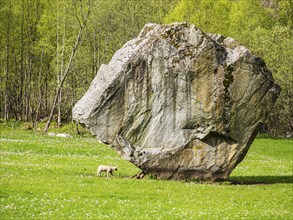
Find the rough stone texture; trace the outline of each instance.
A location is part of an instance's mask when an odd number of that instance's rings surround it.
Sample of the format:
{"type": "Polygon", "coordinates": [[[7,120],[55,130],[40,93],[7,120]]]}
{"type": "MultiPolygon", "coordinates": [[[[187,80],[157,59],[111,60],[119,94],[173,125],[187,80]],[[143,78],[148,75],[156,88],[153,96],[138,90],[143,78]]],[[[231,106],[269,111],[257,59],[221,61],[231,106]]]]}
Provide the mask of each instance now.
{"type": "Polygon", "coordinates": [[[73,119],[87,128],[103,142],[109,145],[125,158],[147,173],[151,173],[161,179],[183,179],[187,178],[208,180],[226,179],[236,166],[243,159],[256,135],[259,126],[265,119],[272,108],[280,91],[279,86],[275,84],[271,74],[262,59],[251,54],[249,50],[231,38],[226,38],[220,35],[204,33],[193,25],[185,23],[176,23],[168,25],[147,24],[140,33],[138,37],[128,42],[119,50],[115,53],[108,65],[102,65],[99,70],[88,91],[76,105],[73,110],[73,119]]]}

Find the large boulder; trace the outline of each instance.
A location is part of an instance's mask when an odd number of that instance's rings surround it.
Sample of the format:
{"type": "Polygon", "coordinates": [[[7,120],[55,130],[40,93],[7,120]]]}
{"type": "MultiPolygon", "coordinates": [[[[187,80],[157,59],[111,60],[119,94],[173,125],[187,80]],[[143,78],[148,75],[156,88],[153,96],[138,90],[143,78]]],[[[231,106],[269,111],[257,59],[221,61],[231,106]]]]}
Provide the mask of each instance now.
{"type": "Polygon", "coordinates": [[[151,173],[161,179],[202,179],[207,180],[226,179],[237,165],[242,161],[254,139],[261,124],[267,117],[275,102],[280,90],[279,86],[275,84],[272,75],[261,58],[255,56],[246,48],[231,38],[226,38],[220,35],[205,33],[191,24],[185,23],[176,23],[168,25],[147,24],[140,33],[138,37],[128,42],[119,50],[115,53],[108,65],[102,65],[85,95],[78,101],[73,110],[73,119],[84,126],[99,139],[113,148],[125,158],[147,173],[151,173]]]}

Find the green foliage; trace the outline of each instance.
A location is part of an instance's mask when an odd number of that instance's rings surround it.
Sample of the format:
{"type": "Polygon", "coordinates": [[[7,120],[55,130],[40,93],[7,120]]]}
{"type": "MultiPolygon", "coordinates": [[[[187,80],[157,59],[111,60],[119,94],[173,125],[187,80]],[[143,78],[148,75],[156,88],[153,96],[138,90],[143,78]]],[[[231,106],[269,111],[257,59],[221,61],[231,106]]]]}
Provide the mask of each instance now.
{"type": "Polygon", "coordinates": [[[288,26],[281,26],[277,25],[272,29],[268,35],[269,39],[264,46],[264,42],[258,42],[264,48],[263,50],[264,58],[267,62],[268,66],[272,69],[275,78],[278,84],[281,85],[282,89],[280,96],[276,104],[275,109],[272,113],[270,122],[271,126],[277,121],[279,126],[283,125],[282,127],[287,129],[293,131],[293,113],[292,109],[293,103],[293,51],[293,38],[292,40],[293,33],[293,29],[288,26]]]}
{"type": "Polygon", "coordinates": [[[132,1],[118,0],[105,1],[95,0],[80,1],[76,0],[69,1],[41,0],[26,1],[16,0],[3,0],[0,6],[0,22],[1,26],[0,35],[0,75],[1,79],[0,84],[0,108],[1,118],[28,121],[38,120],[48,116],[56,90],[68,61],[80,27],[80,23],[83,19],[88,8],[92,9],[89,19],[73,63],[61,93],[62,100],[61,113],[69,119],[71,114],[71,108],[75,103],[85,92],[101,64],[108,63],[114,52],[130,39],[135,37],[147,22],[156,22],[160,23],[175,1],[151,0],[132,1]]]}
{"type": "Polygon", "coordinates": [[[256,54],[262,57],[272,71],[275,78],[282,88],[282,92],[269,123],[270,128],[280,128],[293,131],[293,119],[291,107],[293,98],[292,59],[293,4],[291,0],[152,0],[129,1],[121,0],[89,0],[85,1],[75,0],[68,1],[42,0],[25,1],[19,0],[1,0],[0,5],[0,65],[0,113],[2,118],[29,121],[39,120],[48,116],[61,74],[68,62],[80,25],[79,23],[85,15],[87,8],[91,7],[91,13],[79,47],[61,93],[61,112],[69,122],[72,107],[85,92],[96,74],[101,64],[108,63],[116,50],[122,47],[125,42],[137,36],[140,31],[146,23],[165,23],[185,21],[193,23],[204,31],[232,37],[249,48],[256,54]]]}
{"type": "Polygon", "coordinates": [[[220,33],[225,34],[226,29],[229,25],[229,13],[230,7],[229,0],[214,1],[212,0],[181,0],[170,14],[166,16],[165,21],[166,23],[177,22],[175,21],[181,22],[185,21],[193,23],[204,31],[207,31],[215,33],[220,33]]]}
{"type": "Polygon", "coordinates": [[[0,155],[1,159],[0,176],[0,215],[2,219],[20,218],[29,219],[66,219],[70,218],[79,219],[95,218],[124,219],[234,219],[242,218],[249,219],[292,219],[293,215],[291,207],[293,201],[292,186],[292,152],[293,141],[288,139],[274,139],[266,138],[256,139],[243,162],[235,169],[229,181],[221,183],[199,183],[191,181],[169,181],[155,180],[150,177],[140,180],[129,178],[140,170],[123,159],[107,146],[98,143],[95,138],[82,138],[78,137],[67,139],[36,134],[32,131],[21,130],[22,124],[15,122],[9,122],[0,124],[0,155]],[[98,164],[106,164],[118,166],[115,176],[108,178],[95,176],[98,164]]]}

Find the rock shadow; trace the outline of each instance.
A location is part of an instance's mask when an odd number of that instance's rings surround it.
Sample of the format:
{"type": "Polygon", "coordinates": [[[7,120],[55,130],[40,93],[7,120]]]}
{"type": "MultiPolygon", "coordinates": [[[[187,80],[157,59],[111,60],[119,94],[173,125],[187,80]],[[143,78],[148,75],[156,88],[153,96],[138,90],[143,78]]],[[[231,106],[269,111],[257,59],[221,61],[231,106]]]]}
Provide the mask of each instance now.
{"type": "Polygon", "coordinates": [[[233,186],[233,184],[238,185],[258,185],[277,184],[281,183],[286,184],[293,184],[293,175],[283,175],[281,176],[234,176],[229,178],[228,180],[233,186]]]}

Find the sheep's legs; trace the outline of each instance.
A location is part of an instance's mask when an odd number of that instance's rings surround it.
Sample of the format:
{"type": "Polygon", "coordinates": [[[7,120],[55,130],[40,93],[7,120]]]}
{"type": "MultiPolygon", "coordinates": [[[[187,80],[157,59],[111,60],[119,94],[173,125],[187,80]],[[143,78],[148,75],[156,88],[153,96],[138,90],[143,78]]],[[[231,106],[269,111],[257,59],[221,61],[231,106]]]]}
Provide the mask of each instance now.
{"type": "MultiPolygon", "coordinates": [[[[110,172],[107,171],[106,174],[107,179],[109,177],[109,173],[112,175],[113,176],[114,176],[112,172],[110,170],[110,172]]],[[[98,171],[97,176],[101,177],[101,172],[99,172],[98,171]]]]}

